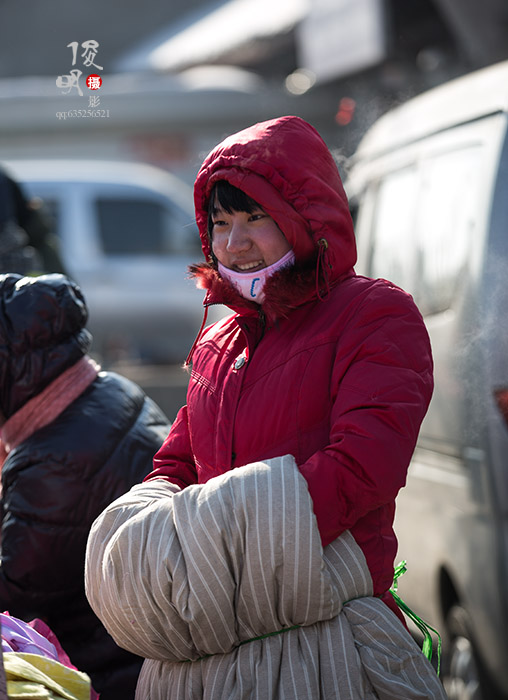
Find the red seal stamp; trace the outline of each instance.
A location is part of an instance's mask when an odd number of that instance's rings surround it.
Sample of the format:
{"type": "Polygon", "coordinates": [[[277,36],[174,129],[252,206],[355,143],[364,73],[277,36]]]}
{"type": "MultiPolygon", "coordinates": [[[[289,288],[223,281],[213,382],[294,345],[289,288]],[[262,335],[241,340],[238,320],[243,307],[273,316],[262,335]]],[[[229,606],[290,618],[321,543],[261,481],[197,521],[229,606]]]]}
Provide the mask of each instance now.
{"type": "Polygon", "coordinates": [[[99,90],[102,84],[102,79],[99,75],[95,74],[90,74],[86,79],[86,83],[87,87],[91,90],[99,90]]]}

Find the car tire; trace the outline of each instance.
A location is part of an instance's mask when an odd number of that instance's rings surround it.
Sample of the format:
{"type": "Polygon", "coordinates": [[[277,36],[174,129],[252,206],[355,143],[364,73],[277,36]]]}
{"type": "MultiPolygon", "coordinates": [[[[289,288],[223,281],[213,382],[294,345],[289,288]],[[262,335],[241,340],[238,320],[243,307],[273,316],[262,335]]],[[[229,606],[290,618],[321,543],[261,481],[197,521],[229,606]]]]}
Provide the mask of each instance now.
{"type": "Polygon", "coordinates": [[[460,605],[455,605],[450,610],[446,618],[446,625],[449,638],[449,648],[447,654],[448,661],[444,681],[449,700],[503,700],[503,696],[499,695],[493,687],[475,649],[475,644],[472,636],[469,616],[466,610],[460,605]]]}

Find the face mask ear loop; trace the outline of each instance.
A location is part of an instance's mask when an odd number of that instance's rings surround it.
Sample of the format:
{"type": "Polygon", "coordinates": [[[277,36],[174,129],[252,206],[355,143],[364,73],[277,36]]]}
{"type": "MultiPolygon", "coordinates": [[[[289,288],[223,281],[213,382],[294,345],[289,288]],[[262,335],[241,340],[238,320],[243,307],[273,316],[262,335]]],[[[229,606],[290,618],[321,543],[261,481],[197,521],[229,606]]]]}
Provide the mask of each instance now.
{"type": "Polygon", "coordinates": [[[330,268],[330,264],[326,260],[326,254],[328,247],[328,241],[324,238],[320,238],[318,241],[318,253],[316,267],[316,296],[322,301],[327,297],[330,291],[328,272],[327,267],[330,268]],[[323,296],[320,287],[320,281],[321,271],[325,287],[325,292],[323,296]]]}

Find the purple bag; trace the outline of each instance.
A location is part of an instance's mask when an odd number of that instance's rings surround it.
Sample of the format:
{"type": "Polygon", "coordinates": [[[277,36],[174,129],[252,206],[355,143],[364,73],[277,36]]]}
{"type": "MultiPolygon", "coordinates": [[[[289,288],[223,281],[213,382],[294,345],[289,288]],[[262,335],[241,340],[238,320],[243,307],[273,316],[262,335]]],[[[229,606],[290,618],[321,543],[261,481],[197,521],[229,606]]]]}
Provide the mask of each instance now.
{"type": "Polygon", "coordinates": [[[0,614],[1,626],[2,652],[19,652],[36,654],[60,661],[56,647],[48,639],[43,636],[27,623],[23,621],[4,613],[0,614]]]}
{"type": "MultiPolygon", "coordinates": [[[[77,670],[60,644],[56,636],[48,626],[41,620],[37,618],[28,623],[10,615],[8,612],[0,613],[1,640],[3,653],[9,652],[28,653],[36,654],[54,660],[67,667],[77,670]]],[[[90,692],[90,700],[99,700],[99,696],[91,687],[90,692]]]]}

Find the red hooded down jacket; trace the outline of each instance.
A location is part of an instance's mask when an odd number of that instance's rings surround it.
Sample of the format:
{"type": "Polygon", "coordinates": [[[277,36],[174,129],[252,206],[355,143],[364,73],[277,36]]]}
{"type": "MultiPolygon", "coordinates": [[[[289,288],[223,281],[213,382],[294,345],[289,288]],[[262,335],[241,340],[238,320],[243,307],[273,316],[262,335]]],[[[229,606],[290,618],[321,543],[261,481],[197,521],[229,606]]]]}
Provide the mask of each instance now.
{"type": "Polygon", "coordinates": [[[396,495],[405,482],[407,469],[432,392],[432,360],[428,336],[421,316],[409,295],[385,280],[373,280],[355,275],[356,245],[347,200],[333,157],[315,129],[299,118],[289,116],[254,125],[226,139],[211,152],[200,169],[195,184],[196,213],[204,253],[209,262],[194,269],[200,285],[208,289],[204,304],[227,303],[235,313],[206,330],[194,347],[187,403],[180,411],[168,437],[154,460],[154,470],[148,478],[164,477],[182,487],[207,480],[236,466],[291,453],[308,483],[323,544],[327,544],[349,528],[365,554],[372,575],[375,595],[383,595],[392,583],[397,541],[392,528],[396,495]],[[295,250],[296,266],[281,270],[267,280],[263,307],[242,298],[215,270],[207,234],[207,211],[210,188],[221,178],[246,192],[274,219],[295,250]]]}

